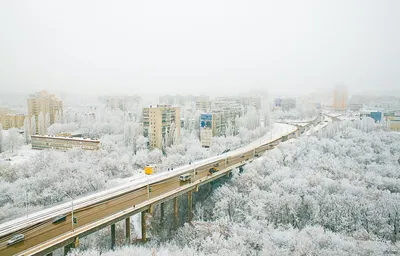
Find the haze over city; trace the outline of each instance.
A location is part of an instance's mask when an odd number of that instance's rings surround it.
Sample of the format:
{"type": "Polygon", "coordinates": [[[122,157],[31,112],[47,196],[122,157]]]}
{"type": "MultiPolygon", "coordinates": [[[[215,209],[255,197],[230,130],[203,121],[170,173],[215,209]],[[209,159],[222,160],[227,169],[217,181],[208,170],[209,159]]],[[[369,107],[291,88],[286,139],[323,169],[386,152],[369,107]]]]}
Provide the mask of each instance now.
{"type": "Polygon", "coordinates": [[[370,91],[398,91],[400,80],[400,35],[398,31],[400,2],[395,0],[375,1],[215,1],[188,2],[183,0],[165,1],[99,1],[3,1],[0,5],[0,29],[2,37],[0,41],[0,88],[7,93],[47,90],[62,93],[210,93],[242,92],[252,89],[266,89],[275,93],[307,93],[323,88],[332,88],[337,84],[345,84],[351,93],[370,91]]]}
{"type": "Polygon", "coordinates": [[[311,255],[332,256],[400,255],[400,1],[396,0],[291,0],[139,1],[122,1],[88,0],[84,1],[23,0],[0,2],[0,255],[93,256],[120,256],[147,255],[158,256],[311,255]]]}

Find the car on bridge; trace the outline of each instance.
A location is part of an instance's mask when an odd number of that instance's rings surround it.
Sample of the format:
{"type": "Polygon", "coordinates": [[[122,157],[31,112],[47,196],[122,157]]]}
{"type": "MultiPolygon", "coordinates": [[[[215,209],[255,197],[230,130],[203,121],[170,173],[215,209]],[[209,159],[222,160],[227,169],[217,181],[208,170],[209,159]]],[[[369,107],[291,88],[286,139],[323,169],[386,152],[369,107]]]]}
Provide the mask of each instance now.
{"type": "Polygon", "coordinates": [[[25,238],[23,234],[16,234],[18,235],[14,235],[11,239],[7,241],[7,244],[8,246],[11,245],[18,243],[24,240],[24,238],[25,238]]]}
{"type": "Polygon", "coordinates": [[[213,175],[211,174],[215,173],[219,171],[219,168],[215,167],[213,167],[209,169],[209,173],[208,176],[213,175]]]}
{"type": "Polygon", "coordinates": [[[60,215],[58,216],[57,216],[54,218],[52,223],[55,224],[62,223],[60,222],[66,221],[66,215],[60,215]]]}
{"type": "Polygon", "coordinates": [[[180,181],[182,182],[191,181],[192,178],[192,174],[191,173],[188,173],[180,175],[180,181]]]}
{"type": "Polygon", "coordinates": [[[144,172],[146,175],[150,175],[153,174],[153,166],[149,165],[146,165],[144,168],[144,172]]]}

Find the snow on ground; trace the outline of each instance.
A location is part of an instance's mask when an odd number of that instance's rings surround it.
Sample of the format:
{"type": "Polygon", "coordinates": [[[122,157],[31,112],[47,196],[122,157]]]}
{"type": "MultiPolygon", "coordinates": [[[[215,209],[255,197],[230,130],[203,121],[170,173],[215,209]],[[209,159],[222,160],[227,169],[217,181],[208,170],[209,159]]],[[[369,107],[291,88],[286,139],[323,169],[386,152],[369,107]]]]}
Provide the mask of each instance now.
{"type": "Polygon", "coordinates": [[[138,170],[135,174],[129,177],[123,178],[116,178],[109,180],[109,181],[106,186],[106,189],[113,188],[122,184],[125,184],[133,181],[138,178],[147,177],[143,170],[138,170]]]}
{"type": "Polygon", "coordinates": [[[328,117],[325,116],[324,120],[325,121],[321,122],[303,134],[307,136],[314,134],[320,130],[321,129],[325,127],[331,122],[332,122],[332,119],[328,117]]]}
{"type": "Polygon", "coordinates": [[[288,124],[290,124],[303,127],[307,125],[308,125],[308,123],[298,122],[291,122],[288,124]]]}
{"type": "Polygon", "coordinates": [[[316,117],[312,117],[314,118],[308,120],[306,119],[286,119],[280,120],[280,122],[285,123],[308,123],[314,121],[316,117]]]}
{"type": "Polygon", "coordinates": [[[264,136],[243,147],[242,150],[245,151],[258,146],[259,145],[271,142],[278,139],[283,136],[295,131],[297,129],[295,126],[281,123],[274,123],[272,127],[271,131],[267,132],[264,136]]]}
{"type": "Polygon", "coordinates": [[[12,164],[15,164],[20,163],[20,162],[29,160],[32,156],[36,155],[38,152],[37,150],[33,150],[31,149],[31,145],[23,145],[22,147],[18,149],[18,151],[13,153],[8,151],[0,153],[0,161],[8,161],[12,164]]]}

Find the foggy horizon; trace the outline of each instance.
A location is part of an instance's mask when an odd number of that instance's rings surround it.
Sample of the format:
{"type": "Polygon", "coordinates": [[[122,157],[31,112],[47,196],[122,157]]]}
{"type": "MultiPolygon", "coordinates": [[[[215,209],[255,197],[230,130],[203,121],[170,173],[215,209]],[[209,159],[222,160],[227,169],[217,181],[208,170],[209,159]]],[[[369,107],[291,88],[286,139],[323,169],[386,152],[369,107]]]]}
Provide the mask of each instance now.
{"type": "Polygon", "coordinates": [[[87,2],[70,1],[65,4],[49,1],[2,2],[0,10],[0,29],[3,38],[0,42],[0,82],[3,93],[31,93],[47,89],[50,93],[87,94],[206,94],[210,95],[237,94],[254,90],[265,90],[274,94],[303,94],[332,89],[337,84],[347,85],[350,94],[380,91],[399,94],[400,38],[398,31],[400,3],[396,1],[291,1],[284,2],[266,1],[205,1],[194,3],[179,1],[134,2],[120,1],[109,4],[105,1],[87,2]]]}

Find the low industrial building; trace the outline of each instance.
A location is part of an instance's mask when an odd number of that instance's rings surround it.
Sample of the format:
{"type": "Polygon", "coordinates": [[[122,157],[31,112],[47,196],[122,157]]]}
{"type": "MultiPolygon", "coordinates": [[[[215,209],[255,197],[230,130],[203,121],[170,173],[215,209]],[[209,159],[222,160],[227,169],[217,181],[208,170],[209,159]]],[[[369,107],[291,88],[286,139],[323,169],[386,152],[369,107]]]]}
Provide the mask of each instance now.
{"type": "Polygon", "coordinates": [[[66,137],[46,136],[36,135],[32,135],[31,138],[32,145],[32,149],[37,149],[41,150],[48,149],[67,150],[73,148],[81,148],[85,150],[96,150],[100,149],[100,141],[98,140],[85,139],[81,138],[66,137]]]}

